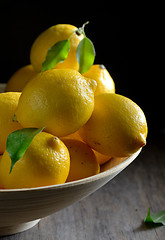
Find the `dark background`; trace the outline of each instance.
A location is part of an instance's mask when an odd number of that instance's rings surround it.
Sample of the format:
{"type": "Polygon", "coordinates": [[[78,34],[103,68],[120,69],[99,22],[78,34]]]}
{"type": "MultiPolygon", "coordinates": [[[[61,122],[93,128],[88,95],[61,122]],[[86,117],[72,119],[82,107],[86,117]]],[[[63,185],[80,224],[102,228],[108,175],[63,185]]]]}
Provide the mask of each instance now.
{"type": "Polygon", "coordinates": [[[143,110],[147,118],[149,129],[149,136],[163,130],[164,126],[164,109],[163,104],[164,100],[162,96],[163,82],[163,78],[161,74],[161,65],[157,66],[160,58],[157,54],[160,48],[158,39],[161,39],[159,28],[162,21],[158,15],[156,23],[154,15],[148,15],[145,11],[130,15],[126,13],[121,15],[118,10],[114,9],[103,1],[96,3],[91,7],[89,3],[81,2],[74,4],[70,2],[62,2],[57,4],[55,1],[53,6],[48,2],[43,2],[35,1],[32,3],[29,1],[16,1],[14,4],[13,1],[5,1],[6,5],[1,7],[0,14],[1,29],[0,46],[0,60],[1,72],[0,83],[7,82],[10,76],[19,68],[30,63],[29,56],[31,46],[36,37],[43,31],[53,25],[60,23],[67,23],[79,27],[87,21],[91,22],[85,28],[86,35],[93,41],[96,51],[96,56],[95,63],[104,64],[115,81],[116,88],[115,92],[130,98],[138,104],[143,110]]]}

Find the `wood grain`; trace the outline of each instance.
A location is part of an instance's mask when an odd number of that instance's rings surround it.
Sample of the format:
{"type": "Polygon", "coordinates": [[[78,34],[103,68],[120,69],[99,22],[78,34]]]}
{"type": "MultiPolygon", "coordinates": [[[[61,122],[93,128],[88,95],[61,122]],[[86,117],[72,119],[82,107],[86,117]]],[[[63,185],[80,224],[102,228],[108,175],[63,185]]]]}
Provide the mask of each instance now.
{"type": "Polygon", "coordinates": [[[0,238],[2,240],[62,240],[124,240],[163,240],[165,233],[165,226],[153,227],[147,227],[143,221],[147,213],[149,207],[151,207],[151,212],[154,213],[165,208],[165,186],[165,172],[164,168],[165,164],[165,135],[155,136],[155,140],[151,139],[138,158],[126,169],[111,181],[91,195],[84,199],[40,221],[38,225],[27,231],[14,235],[0,238]]]}

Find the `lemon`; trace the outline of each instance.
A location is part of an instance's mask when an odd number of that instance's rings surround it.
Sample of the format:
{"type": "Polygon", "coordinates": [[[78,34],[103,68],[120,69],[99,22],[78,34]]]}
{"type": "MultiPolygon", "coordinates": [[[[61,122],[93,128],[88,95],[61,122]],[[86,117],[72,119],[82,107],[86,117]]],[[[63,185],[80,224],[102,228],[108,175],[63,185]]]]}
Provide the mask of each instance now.
{"type": "MultiPolygon", "coordinates": [[[[110,156],[104,155],[98,152],[93,149],[91,150],[94,152],[96,159],[99,164],[100,165],[101,165],[110,160],[110,156]]],[[[70,139],[77,140],[83,142],[84,142],[79,133],[81,131],[79,130],[69,135],[65,136],[66,137],[62,139],[70,139]]]]}
{"type": "Polygon", "coordinates": [[[16,117],[18,121],[24,127],[35,127],[39,128],[45,126],[45,130],[59,137],[65,136],[72,133],[76,131],[87,122],[91,115],[94,107],[94,92],[96,88],[96,82],[93,80],[88,80],[75,70],[71,69],[52,69],[39,74],[30,81],[23,90],[22,94],[20,98],[16,112],[16,117]]]}
{"type": "Polygon", "coordinates": [[[120,164],[126,160],[128,158],[126,157],[121,157],[123,158],[117,157],[113,158],[111,158],[111,159],[101,166],[101,170],[99,171],[103,172],[120,164]]]}
{"type": "Polygon", "coordinates": [[[6,92],[22,92],[23,89],[27,83],[29,81],[37,74],[33,68],[32,65],[26,65],[15,72],[8,81],[5,89],[6,92]]]}
{"type": "MultiPolygon", "coordinates": [[[[0,189],[3,189],[3,186],[1,182],[0,183],[0,189]]],[[[0,155],[0,160],[1,162],[2,155],[0,155]]]]}
{"type": "Polygon", "coordinates": [[[1,110],[0,119],[0,154],[3,154],[4,152],[5,151],[7,138],[10,133],[14,131],[22,128],[22,126],[18,123],[13,121],[13,118],[21,93],[13,92],[7,92],[5,93],[0,93],[0,112],[1,110]]]}
{"type": "Polygon", "coordinates": [[[70,42],[71,47],[67,57],[62,63],[58,63],[55,68],[71,68],[77,70],[78,70],[79,67],[76,56],[76,49],[80,41],[84,38],[83,34],[80,35],[76,33],[77,28],[75,26],[67,24],[58,24],[56,25],[51,27],[46,30],[39,35],[34,42],[31,49],[30,55],[31,63],[35,70],[35,71],[40,72],[42,67],[42,64],[45,60],[48,50],[56,43],[62,40],[67,40],[71,35],[70,42]],[[73,35],[74,30],[75,32],[73,35]]]}
{"type": "Polygon", "coordinates": [[[16,162],[13,168],[11,173],[9,173],[11,164],[11,160],[8,152],[6,150],[0,162],[0,180],[4,188],[8,189],[19,188],[27,188],[58,184],[64,183],[66,180],[69,172],[70,164],[70,159],[68,150],[62,141],[53,135],[48,133],[42,132],[35,136],[35,137],[23,156],[20,160],[16,162]]]}
{"type": "Polygon", "coordinates": [[[111,159],[111,157],[106,155],[102,154],[99,152],[93,149],[94,153],[96,157],[97,162],[101,165],[102,165],[107,162],[111,159]]]}
{"type": "Polygon", "coordinates": [[[125,157],[129,156],[135,152],[140,148],[146,144],[147,128],[147,124],[145,116],[143,112],[140,107],[131,100],[123,96],[117,94],[109,93],[104,93],[102,94],[95,95],[95,105],[94,110],[91,117],[87,123],[80,129],[80,134],[84,141],[90,146],[97,151],[105,155],[112,157],[125,157]]]}
{"type": "Polygon", "coordinates": [[[71,139],[65,138],[67,139],[62,139],[62,140],[68,149],[70,154],[70,169],[69,174],[67,180],[67,182],[78,180],[97,174],[100,172],[100,167],[93,152],[89,146],[83,142],[78,140],[71,139]]]}
{"type": "Polygon", "coordinates": [[[95,93],[96,94],[109,92],[110,93],[115,93],[115,84],[110,74],[107,69],[106,69],[104,65],[92,65],[88,72],[84,73],[83,76],[96,80],[97,84],[97,87],[95,93]]]}
{"type": "Polygon", "coordinates": [[[71,139],[80,141],[84,142],[83,141],[79,133],[79,131],[77,131],[64,137],[63,139],[71,139]]]}

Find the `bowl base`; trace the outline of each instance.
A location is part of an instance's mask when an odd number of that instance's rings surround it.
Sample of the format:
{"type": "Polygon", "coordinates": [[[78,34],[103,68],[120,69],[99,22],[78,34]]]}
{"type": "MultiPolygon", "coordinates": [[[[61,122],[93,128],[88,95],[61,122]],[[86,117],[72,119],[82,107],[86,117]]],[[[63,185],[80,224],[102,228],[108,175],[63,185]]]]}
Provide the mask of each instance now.
{"type": "Polygon", "coordinates": [[[40,220],[41,219],[38,219],[36,220],[24,223],[14,225],[10,226],[5,226],[1,227],[0,225],[0,236],[3,236],[15,234],[21,232],[22,232],[31,228],[37,224],[40,220]]]}

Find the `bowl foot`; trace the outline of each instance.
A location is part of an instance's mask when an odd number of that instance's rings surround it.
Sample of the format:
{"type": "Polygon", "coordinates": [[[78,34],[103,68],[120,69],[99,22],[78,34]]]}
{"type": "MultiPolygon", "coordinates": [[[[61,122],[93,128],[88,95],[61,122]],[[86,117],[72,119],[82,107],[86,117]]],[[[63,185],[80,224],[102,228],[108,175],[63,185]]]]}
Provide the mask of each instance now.
{"type": "Polygon", "coordinates": [[[36,220],[24,223],[14,225],[10,226],[5,226],[1,227],[0,225],[0,236],[3,236],[15,234],[21,232],[22,232],[31,228],[37,224],[40,220],[41,219],[38,219],[36,220]]]}

